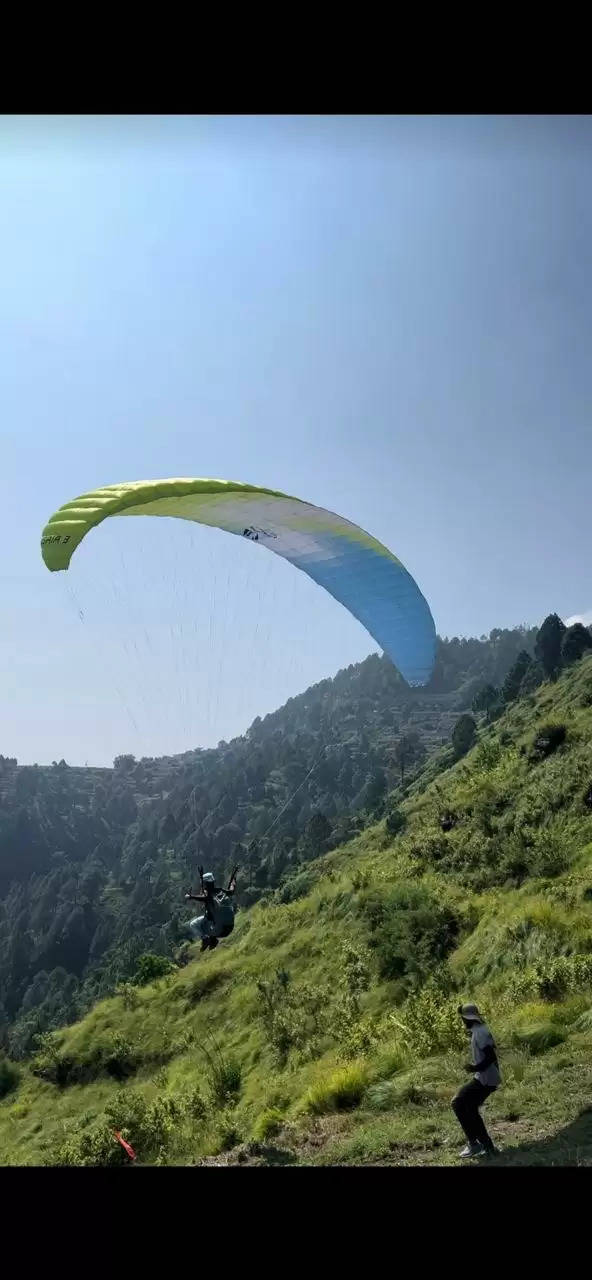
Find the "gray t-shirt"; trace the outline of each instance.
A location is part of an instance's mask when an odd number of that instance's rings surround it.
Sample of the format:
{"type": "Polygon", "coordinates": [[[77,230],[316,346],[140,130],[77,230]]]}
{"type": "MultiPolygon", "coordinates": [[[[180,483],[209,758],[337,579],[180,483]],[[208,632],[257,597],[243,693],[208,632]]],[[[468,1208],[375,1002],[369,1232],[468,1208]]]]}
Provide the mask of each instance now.
{"type": "MultiPolygon", "coordinates": [[[[491,1047],[495,1050],[495,1043],[488,1027],[484,1024],[477,1023],[473,1025],[471,1037],[471,1046],[473,1063],[477,1064],[483,1058],[485,1047],[491,1047]]],[[[475,1073],[475,1077],[482,1085],[495,1088],[501,1084],[501,1076],[498,1068],[497,1059],[485,1069],[475,1073]]]]}

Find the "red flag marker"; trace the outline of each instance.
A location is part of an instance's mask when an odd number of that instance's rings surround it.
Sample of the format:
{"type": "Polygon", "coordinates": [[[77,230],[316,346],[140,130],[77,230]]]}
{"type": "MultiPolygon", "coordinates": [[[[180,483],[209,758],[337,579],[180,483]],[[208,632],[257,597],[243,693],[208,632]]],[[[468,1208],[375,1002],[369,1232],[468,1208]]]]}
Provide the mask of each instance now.
{"type": "Polygon", "coordinates": [[[132,1146],[123,1139],[120,1132],[114,1130],[114,1135],[128,1155],[132,1161],[136,1159],[136,1154],[132,1146]]]}

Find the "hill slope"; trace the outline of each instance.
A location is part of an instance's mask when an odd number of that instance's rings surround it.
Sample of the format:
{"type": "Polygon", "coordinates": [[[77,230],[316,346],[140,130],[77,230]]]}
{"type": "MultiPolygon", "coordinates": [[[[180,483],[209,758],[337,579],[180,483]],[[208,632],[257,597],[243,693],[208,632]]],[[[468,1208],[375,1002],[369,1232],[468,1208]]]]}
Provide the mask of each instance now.
{"type": "Polygon", "coordinates": [[[0,1146],[3,1163],[116,1163],[127,1160],[111,1133],[118,1127],[134,1145],[141,1163],[189,1163],[203,1160],[278,1163],[449,1163],[463,1140],[449,1108],[450,1097],[462,1079],[464,1039],[455,1010],[461,999],[482,1003],[498,1042],[504,1086],[488,1105],[489,1123],[503,1150],[499,1163],[592,1163],[592,962],[592,658],[586,657],[558,680],[515,703],[494,726],[481,728],[478,745],[452,767],[446,754],[434,755],[397,811],[400,834],[389,836],[383,821],[291,875],[280,891],[238,916],[234,935],[216,951],[143,988],[130,988],[96,1006],[82,1021],[48,1037],[35,1061],[0,1069],[0,1146]]]}
{"type": "Polygon", "coordinates": [[[74,1019],[134,972],[138,956],[147,949],[172,956],[181,939],[182,891],[193,881],[200,859],[221,877],[236,860],[243,865],[242,902],[249,905],[274,889],[293,868],[351,837],[366,824],[368,811],[378,815],[387,790],[405,770],[408,777],[424,756],[448,740],[460,710],[469,705],[475,686],[489,680],[500,683],[521,647],[533,647],[534,631],[493,631],[489,639],[440,641],[432,690],[408,691],[390,662],[375,655],[310,689],[263,720],[256,720],[246,735],[216,749],[160,759],[117,758],[112,769],[71,768],[63,760],[50,767],[18,766],[15,760],[0,757],[0,1042],[17,1058],[29,1051],[37,1033],[74,1019]]]}

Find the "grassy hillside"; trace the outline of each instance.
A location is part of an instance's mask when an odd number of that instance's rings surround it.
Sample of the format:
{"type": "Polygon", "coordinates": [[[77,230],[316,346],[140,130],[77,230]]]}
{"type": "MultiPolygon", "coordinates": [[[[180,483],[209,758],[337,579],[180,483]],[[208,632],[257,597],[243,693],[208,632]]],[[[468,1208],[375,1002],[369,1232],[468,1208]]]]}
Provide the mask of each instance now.
{"type": "Polygon", "coordinates": [[[222,879],[236,861],[244,868],[241,904],[250,905],[273,892],[294,869],[349,840],[383,814],[387,792],[404,776],[409,781],[427,755],[449,740],[460,711],[469,708],[476,688],[491,680],[500,683],[524,646],[533,650],[535,629],[493,630],[489,638],[439,641],[436,667],[430,689],[409,690],[389,660],[376,654],[305,691],[268,716],[256,719],[245,735],[211,750],[195,750],[176,757],[153,758],[116,757],[113,769],[70,767],[63,759],[49,767],[19,766],[15,758],[0,756],[0,1047],[19,1060],[30,1052],[38,1034],[76,1020],[134,974],[139,956],[147,951],[173,956],[182,938],[183,890],[193,881],[200,860],[222,879]]]}
{"type": "Polygon", "coordinates": [[[559,680],[516,702],[494,726],[481,726],[477,747],[455,765],[444,751],[434,756],[398,808],[400,834],[388,835],[383,821],[298,872],[272,897],[238,916],[234,936],[213,952],[144,988],[123,987],[121,993],[96,1005],[83,1020],[48,1037],[36,1059],[0,1067],[0,1151],[3,1164],[127,1162],[111,1133],[119,1127],[135,1146],[140,1163],[189,1164],[198,1162],[440,1164],[454,1162],[463,1137],[449,1109],[450,1096],[464,1079],[465,1039],[455,1009],[462,999],[482,1004],[498,1043],[504,1085],[487,1106],[488,1121],[502,1152],[496,1163],[592,1164],[592,1068],[592,658],[586,657],[559,680]]]}

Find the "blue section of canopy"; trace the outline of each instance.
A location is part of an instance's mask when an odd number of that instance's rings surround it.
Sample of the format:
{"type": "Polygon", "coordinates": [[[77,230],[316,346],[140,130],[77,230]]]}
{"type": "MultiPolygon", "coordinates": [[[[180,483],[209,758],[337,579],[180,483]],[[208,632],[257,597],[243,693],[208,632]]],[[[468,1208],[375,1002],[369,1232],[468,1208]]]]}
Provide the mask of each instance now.
{"type": "Polygon", "coordinates": [[[327,552],[326,559],[318,556],[289,556],[290,560],[341,603],[361,622],[392,661],[410,685],[424,685],[429,681],[435,663],[436,641],[435,626],[428,604],[410,574],[400,563],[363,545],[323,532],[318,538],[327,552]]]}

